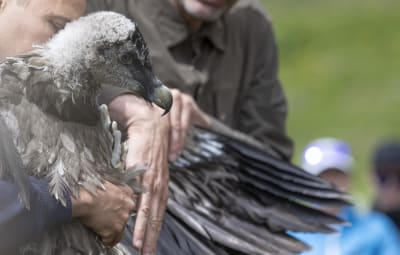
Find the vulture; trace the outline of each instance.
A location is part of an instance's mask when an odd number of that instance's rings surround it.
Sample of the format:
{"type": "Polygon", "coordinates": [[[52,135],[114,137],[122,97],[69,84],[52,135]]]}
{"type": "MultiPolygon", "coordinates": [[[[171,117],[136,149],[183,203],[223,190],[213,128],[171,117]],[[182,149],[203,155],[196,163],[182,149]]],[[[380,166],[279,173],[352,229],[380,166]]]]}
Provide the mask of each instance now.
{"type": "MultiPolygon", "coordinates": [[[[64,205],[66,194],[76,194],[78,188],[83,187],[94,193],[103,186],[104,180],[128,184],[137,192],[147,192],[134,180],[145,170],[139,167],[132,169],[124,169],[125,148],[120,130],[110,118],[106,106],[97,104],[97,95],[103,85],[111,85],[123,88],[168,112],[172,104],[172,98],[168,89],[152,72],[146,45],[136,24],[122,15],[111,12],[99,12],[81,18],[68,24],[46,44],[38,46],[25,55],[9,58],[0,64],[0,177],[15,182],[18,187],[21,200],[29,210],[28,176],[50,179],[50,193],[64,205]]],[[[263,146],[242,134],[227,128],[216,130],[193,127],[190,131],[185,148],[178,160],[170,163],[170,196],[156,255],[215,255],[236,254],[241,255],[294,254],[309,248],[286,232],[333,232],[332,225],[344,223],[340,219],[321,210],[323,206],[338,206],[347,204],[351,201],[348,195],[339,191],[329,183],[309,174],[297,167],[270,154],[263,146]]],[[[36,240],[20,248],[21,254],[141,254],[130,246],[134,216],[126,228],[124,239],[114,247],[105,247],[95,235],[77,220],[56,229],[49,230],[36,240]]]]}

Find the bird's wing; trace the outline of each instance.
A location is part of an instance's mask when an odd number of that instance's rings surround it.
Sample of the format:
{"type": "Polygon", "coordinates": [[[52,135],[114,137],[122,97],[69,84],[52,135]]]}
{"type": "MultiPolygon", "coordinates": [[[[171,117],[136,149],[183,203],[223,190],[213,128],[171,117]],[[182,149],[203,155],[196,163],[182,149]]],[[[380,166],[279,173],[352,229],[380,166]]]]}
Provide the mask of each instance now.
{"type": "MultiPolygon", "coordinates": [[[[63,101],[62,92],[54,78],[48,61],[38,53],[34,51],[28,54],[11,58],[0,64],[0,113],[14,140],[6,141],[6,128],[3,132],[1,139],[4,149],[10,148],[9,143],[14,142],[23,162],[16,161],[15,157],[10,156],[10,149],[5,153],[1,153],[9,172],[16,176],[20,176],[19,172],[24,171],[39,178],[48,177],[51,193],[65,205],[65,191],[74,192],[81,181],[89,189],[94,190],[101,185],[102,180],[97,173],[96,162],[86,155],[91,154],[85,143],[89,143],[95,152],[100,151],[101,155],[109,153],[101,151],[106,145],[102,144],[96,139],[101,136],[94,126],[76,123],[70,116],[74,116],[74,112],[85,113],[84,109],[89,108],[69,101],[63,101]],[[82,168],[90,170],[85,177],[86,183],[82,179],[82,168]],[[14,164],[24,166],[22,162],[26,164],[24,170],[18,171],[14,164]],[[67,120],[61,119],[61,115],[67,120]]],[[[18,184],[20,179],[14,178],[18,184]]]]}
{"type": "Polygon", "coordinates": [[[30,209],[30,185],[28,177],[25,171],[25,167],[12,139],[12,135],[3,119],[3,118],[0,114],[0,177],[5,180],[9,179],[14,182],[18,188],[21,199],[27,209],[30,209]]]}
{"type": "Polygon", "coordinates": [[[17,105],[20,103],[23,96],[23,87],[22,80],[26,79],[30,74],[27,68],[22,68],[20,64],[15,64],[19,62],[11,59],[0,63],[0,176],[2,179],[14,181],[19,190],[21,200],[28,209],[30,208],[30,185],[24,164],[15,143],[16,137],[19,131],[18,126],[18,121],[15,116],[15,115],[10,112],[9,105],[17,105]]]}
{"type": "MultiPolygon", "coordinates": [[[[331,225],[343,223],[338,217],[319,211],[320,206],[338,206],[348,204],[351,199],[348,195],[337,190],[329,183],[307,173],[292,164],[276,159],[261,149],[224,135],[201,129],[194,129],[182,155],[171,167],[170,197],[168,205],[168,216],[165,223],[162,235],[174,240],[177,246],[191,251],[184,253],[173,253],[167,252],[159,254],[222,254],[221,249],[228,254],[252,254],[256,255],[277,254],[294,254],[308,248],[306,245],[286,234],[286,231],[317,232],[333,232],[331,225]]],[[[161,237],[161,248],[164,241],[161,237]]]]}

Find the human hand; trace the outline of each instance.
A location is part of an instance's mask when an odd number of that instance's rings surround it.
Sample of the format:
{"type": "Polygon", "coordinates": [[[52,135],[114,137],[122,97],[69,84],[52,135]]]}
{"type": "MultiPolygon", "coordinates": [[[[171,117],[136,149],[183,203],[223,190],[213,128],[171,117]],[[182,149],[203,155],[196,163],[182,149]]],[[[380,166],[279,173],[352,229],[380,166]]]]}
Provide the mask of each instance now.
{"type": "Polygon", "coordinates": [[[173,104],[169,114],[170,123],[171,127],[169,157],[169,161],[175,161],[184,148],[189,127],[193,124],[203,127],[210,127],[211,123],[211,119],[206,113],[202,111],[194,100],[193,97],[187,94],[183,93],[176,89],[171,89],[171,93],[173,97],[173,104]]]}
{"type": "Polygon", "coordinates": [[[128,186],[118,186],[106,181],[104,184],[105,190],[98,189],[95,196],[82,187],[76,197],[72,197],[72,214],[74,218],[79,218],[83,224],[94,231],[101,239],[106,246],[115,246],[121,239],[124,232],[124,228],[135,205],[133,198],[133,192],[128,186]]]}
{"type": "Polygon", "coordinates": [[[157,107],[153,107],[141,99],[132,95],[121,95],[114,99],[109,105],[110,114],[111,118],[119,123],[127,131],[128,137],[128,150],[126,160],[126,169],[136,166],[145,166],[147,170],[142,176],[140,181],[145,189],[144,193],[140,195],[139,199],[137,216],[135,224],[133,246],[142,250],[142,254],[154,254],[162,224],[163,219],[167,204],[169,175],[168,162],[169,134],[170,130],[168,117],[162,117],[163,110],[157,107]]]}

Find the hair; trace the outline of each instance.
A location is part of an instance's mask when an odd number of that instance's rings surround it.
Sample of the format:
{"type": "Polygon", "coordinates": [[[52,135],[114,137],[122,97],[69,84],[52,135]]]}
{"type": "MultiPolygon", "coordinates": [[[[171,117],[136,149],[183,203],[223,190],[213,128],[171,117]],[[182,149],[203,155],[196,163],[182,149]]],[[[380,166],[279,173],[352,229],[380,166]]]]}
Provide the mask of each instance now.
{"type": "Polygon", "coordinates": [[[375,149],[372,158],[372,162],[374,166],[376,171],[383,170],[400,170],[400,141],[395,139],[391,139],[393,140],[389,140],[381,142],[375,149]]]}

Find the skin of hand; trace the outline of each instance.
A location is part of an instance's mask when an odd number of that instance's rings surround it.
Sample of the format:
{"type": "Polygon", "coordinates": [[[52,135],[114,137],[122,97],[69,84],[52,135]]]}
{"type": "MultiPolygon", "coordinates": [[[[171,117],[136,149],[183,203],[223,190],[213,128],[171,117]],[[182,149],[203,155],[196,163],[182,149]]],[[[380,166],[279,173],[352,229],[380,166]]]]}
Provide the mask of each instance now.
{"type": "Polygon", "coordinates": [[[145,187],[145,192],[139,196],[136,222],[134,232],[133,243],[134,247],[141,249],[142,255],[155,254],[157,244],[168,199],[168,186],[169,178],[168,157],[170,125],[168,116],[162,117],[163,110],[155,106],[153,106],[141,99],[133,95],[122,95],[115,98],[109,105],[109,109],[111,118],[119,123],[120,126],[127,131],[128,137],[128,148],[126,164],[127,169],[136,166],[144,166],[148,169],[142,176],[140,182],[145,187]]]}
{"type": "Polygon", "coordinates": [[[72,206],[72,217],[81,219],[81,222],[98,234],[105,245],[110,247],[116,245],[122,238],[125,226],[135,205],[133,198],[134,195],[132,190],[126,186],[118,186],[106,181],[104,184],[106,190],[98,189],[95,196],[84,188],[80,188],[78,196],[71,198],[72,206]]]}
{"type": "Polygon", "coordinates": [[[170,140],[169,161],[175,161],[183,149],[185,144],[187,135],[189,128],[192,124],[202,127],[210,127],[211,123],[211,118],[206,113],[202,111],[194,100],[193,97],[180,91],[176,89],[170,89],[173,97],[173,104],[169,114],[168,114],[170,121],[171,129],[170,140]]]}

